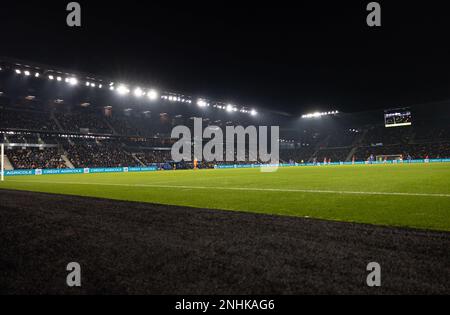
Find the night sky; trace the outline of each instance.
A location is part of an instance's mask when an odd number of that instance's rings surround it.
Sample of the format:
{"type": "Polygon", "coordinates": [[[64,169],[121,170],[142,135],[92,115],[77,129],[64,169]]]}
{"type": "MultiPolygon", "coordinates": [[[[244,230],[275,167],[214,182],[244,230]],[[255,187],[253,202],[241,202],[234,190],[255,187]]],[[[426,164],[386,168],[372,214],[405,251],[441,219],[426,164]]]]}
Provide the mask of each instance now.
{"type": "Polygon", "coordinates": [[[0,55],[113,78],[117,80],[147,83],[163,89],[235,103],[286,112],[296,115],[310,111],[336,109],[347,112],[404,106],[420,103],[450,99],[450,12],[442,2],[423,2],[419,5],[410,1],[379,1],[382,7],[382,27],[377,29],[366,26],[366,6],[370,1],[309,1],[270,2],[230,1],[186,1],[182,4],[174,1],[79,1],[82,7],[82,28],[70,28],[66,26],[66,6],[69,1],[1,1],[0,8],[0,55]]]}

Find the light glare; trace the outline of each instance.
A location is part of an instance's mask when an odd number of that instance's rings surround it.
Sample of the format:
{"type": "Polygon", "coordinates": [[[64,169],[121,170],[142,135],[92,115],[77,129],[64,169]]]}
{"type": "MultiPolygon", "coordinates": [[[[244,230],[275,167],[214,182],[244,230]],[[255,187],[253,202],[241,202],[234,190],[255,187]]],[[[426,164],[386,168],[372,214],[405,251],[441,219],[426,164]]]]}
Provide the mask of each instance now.
{"type": "Polygon", "coordinates": [[[129,94],[130,90],[125,86],[124,85],[120,85],[117,89],[117,91],[120,95],[124,95],[129,94]]]}
{"type": "Polygon", "coordinates": [[[158,93],[157,91],[152,89],[153,90],[148,91],[147,95],[150,100],[156,100],[158,97],[158,93]]]}

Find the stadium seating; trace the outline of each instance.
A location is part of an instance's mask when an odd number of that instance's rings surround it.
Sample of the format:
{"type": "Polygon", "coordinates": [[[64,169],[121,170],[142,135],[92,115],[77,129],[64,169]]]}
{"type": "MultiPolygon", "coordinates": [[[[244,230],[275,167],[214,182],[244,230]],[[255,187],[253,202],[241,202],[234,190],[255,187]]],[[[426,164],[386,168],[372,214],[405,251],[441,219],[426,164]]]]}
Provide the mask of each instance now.
{"type": "Polygon", "coordinates": [[[17,149],[7,150],[6,153],[15,169],[52,169],[65,168],[67,167],[60,155],[57,148],[43,149],[33,148],[21,149],[17,149]]]}
{"type": "MultiPolygon", "coordinates": [[[[169,138],[171,128],[176,124],[193,123],[189,115],[173,115],[171,119],[164,113],[155,116],[141,112],[137,115],[120,113],[114,116],[103,114],[101,110],[93,108],[65,107],[48,108],[36,101],[26,103],[29,105],[18,104],[14,105],[4,99],[0,108],[0,138],[4,143],[17,145],[14,149],[7,150],[7,155],[16,169],[47,168],[59,168],[68,167],[60,155],[64,155],[74,167],[108,167],[157,165],[161,168],[172,169],[192,168],[192,163],[173,163],[169,149],[176,140],[169,138]]],[[[445,123],[436,123],[431,120],[420,121],[409,127],[387,128],[380,123],[362,124],[355,128],[354,118],[351,123],[341,122],[339,126],[301,126],[294,137],[295,141],[287,142],[288,146],[281,147],[280,158],[281,162],[321,162],[325,159],[335,162],[352,160],[353,155],[356,160],[367,160],[369,156],[398,155],[414,158],[450,158],[450,127],[445,123]]],[[[205,118],[205,126],[214,123],[225,126],[229,122],[205,118]]],[[[200,167],[214,167],[215,163],[201,163],[200,167]]],[[[254,163],[247,160],[239,163],[254,163]]]]}

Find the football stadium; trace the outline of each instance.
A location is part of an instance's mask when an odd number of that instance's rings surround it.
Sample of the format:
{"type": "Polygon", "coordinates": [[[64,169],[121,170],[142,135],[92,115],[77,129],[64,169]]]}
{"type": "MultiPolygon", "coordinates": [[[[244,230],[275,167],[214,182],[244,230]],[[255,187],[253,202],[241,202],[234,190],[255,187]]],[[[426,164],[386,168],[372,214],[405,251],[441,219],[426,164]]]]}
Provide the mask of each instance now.
{"type": "MultiPolygon", "coordinates": [[[[381,292],[449,293],[448,274],[439,274],[437,270],[448,270],[450,235],[450,156],[449,101],[370,112],[342,113],[337,110],[307,114],[294,119],[273,113],[139,86],[23,62],[3,61],[1,65],[0,131],[3,146],[2,221],[1,239],[3,248],[2,267],[7,270],[2,287],[6,292],[33,293],[29,282],[66,271],[57,269],[58,263],[75,260],[105,271],[101,275],[89,274],[93,282],[81,290],[87,293],[213,294],[342,293],[364,293],[363,278],[350,266],[371,260],[382,261],[389,273],[381,292]],[[200,118],[205,126],[264,125],[281,125],[279,140],[280,159],[277,171],[264,173],[265,164],[258,161],[223,162],[172,161],[171,148],[175,141],[169,132],[177,125],[192,126],[193,117],[200,118]],[[36,260],[48,261],[41,273],[32,267],[36,260]],[[156,277],[139,278],[140,273],[157,271],[156,277]],[[292,278],[294,273],[303,274],[301,281],[292,278]],[[250,277],[251,281],[241,284],[241,277],[250,277]],[[330,275],[334,277],[331,284],[324,281],[330,275]],[[335,288],[339,280],[346,284],[335,288]]],[[[51,281],[44,286],[45,293],[60,293],[69,290],[51,281]]]]}
{"type": "MultiPolygon", "coordinates": [[[[2,1],[0,14],[0,295],[145,295],[143,309],[158,313],[273,312],[303,309],[309,300],[314,311],[332,303],[318,303],[304,295],[450,295],[450,49],[447,8],[441,3],[413,5],[389,1],[331,1],[264,4],[245,2],[155,2],[131,0],[122,3],[106,1],[48,1],[2,1]]],[[[114,306],[121,298],[100,304],[114,306]]],[[[127,303],[125,313],[138,303],[127,303]]]]}

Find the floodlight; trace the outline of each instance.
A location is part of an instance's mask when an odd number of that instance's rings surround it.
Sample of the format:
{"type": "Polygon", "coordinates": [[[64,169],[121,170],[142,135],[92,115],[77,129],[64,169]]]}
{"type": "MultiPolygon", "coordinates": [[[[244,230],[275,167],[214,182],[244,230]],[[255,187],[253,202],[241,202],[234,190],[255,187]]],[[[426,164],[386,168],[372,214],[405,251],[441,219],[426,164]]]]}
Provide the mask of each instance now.
{"type": "Polygon", "coordinates": [[[257,111],[253,109],[250,111],[251,116],[256,116],[257,115],[257,111]]]}
{"type": "Polygon", "coordinates": [[[30,72],[28,71],[26,71],[24,72],[25,76],[30,76],[30,72]]]}
{"type": "Polygon", "coordinates": [[[54,80],[54,76],[52,75],[50,75],[48,76],[49,80],[54,80]]]}
{"type": "Polygon", "coordinates": [[[130,93],[130,91],[126,86],[122,85],[121,85],[117,88],[117,92],[121,95],[125,95],[130,93]]]}
{"type": "Polygon", "coordinates": [[[62,78],[58,76],[57,79],[57,81],[62,81],[62,78]]]}
{"type": "Polygon", "coordinates": [[[21,70],[17,69],[14,71],[18,74],[21,74],[22,73],[21,70]]]}
{"type": "Polygon", "coordinates": [[[198,106],[201,107],[206,107],[208,105],[207,102],[201,99],[199,99],[197,103],[198,106]]]}
{"type": "Polygon", "coordinates": [[[138,89],[137,87],[134,91],[134,95],[139,98],[143,96],[144,93],[142,89],[138,87],[138,89]]]}
{"type": "Polygon", "coordinates": [[[232,112],[233,110],[233,106],[229,104],[229,105],[226,106],[226,111],[228,112],[232,112]]]}
{"type": "Polygon", "coordinates": [[[36,78],[39,78],[40,77],[40,73],[36,72],[35,75],[36,78]]]}
{"type": "Polygon", "coordinates": [[[68,83],[73,86],[78,84],[78,80],[75,78],[70,78],[69,80],[68,78],[68,83]]]}
{"type": "Polygon", "coordinates": [[[152,89],[153,90],[149,90],[147,93],[148,98],[151,100],[156,100],[158,97],[158,93],[157,91],[152,89]]]}

